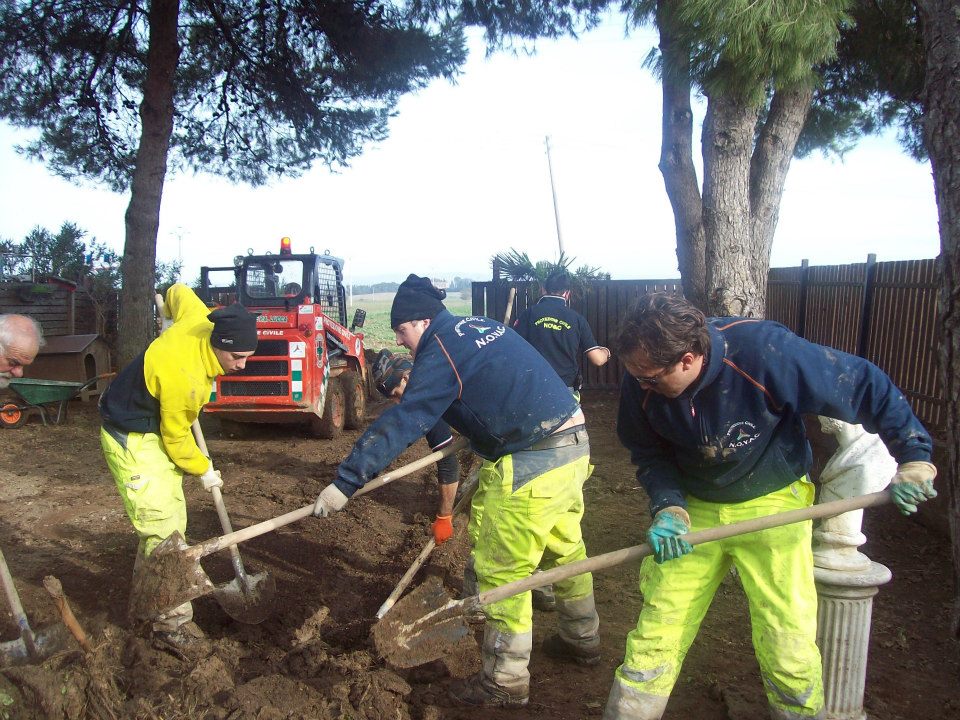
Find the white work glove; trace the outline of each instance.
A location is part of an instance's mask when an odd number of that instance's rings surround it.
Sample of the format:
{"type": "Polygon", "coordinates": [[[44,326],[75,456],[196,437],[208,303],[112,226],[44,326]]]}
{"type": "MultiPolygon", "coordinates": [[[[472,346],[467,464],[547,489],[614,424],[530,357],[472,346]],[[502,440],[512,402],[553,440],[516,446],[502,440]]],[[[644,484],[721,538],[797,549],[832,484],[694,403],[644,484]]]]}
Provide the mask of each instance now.
{"type": "Polygon", "coordinates": [[[200,479],[204,490],[211,492],[214,487],[222,488],[223,484],[220,472],[215,470],[211,462],[207,470],[200,476],[200,479]]]}
{"type": "Polygon", "coordinates": [[[890,483],[890,492],[892,500],[902,514],[907,515],[917,512],[917,503],[937,497],[937,493],[933,486],[933,481],[937,473],[935,466],[929,462],[919,461],[913,461],[898,465],[897,471],[890,483]]]}
{"type": "Polygon", "coordinates": [[[326,517],[342,509],[348,501],[348,497],[339,490],[335,485],[331,483],[320,493],[315,503],[313,513],[314,517],[326,517]]]}

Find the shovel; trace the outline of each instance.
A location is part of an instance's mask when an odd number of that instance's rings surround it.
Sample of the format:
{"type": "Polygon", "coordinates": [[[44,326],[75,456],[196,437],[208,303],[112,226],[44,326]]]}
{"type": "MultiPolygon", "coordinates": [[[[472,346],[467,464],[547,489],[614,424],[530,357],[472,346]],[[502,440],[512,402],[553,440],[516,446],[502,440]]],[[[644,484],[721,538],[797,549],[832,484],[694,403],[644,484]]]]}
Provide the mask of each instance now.
{"type": "MultiPolygon", "coordinates": [[[[435,577],[427,581],[394,606],[393,610],[373,627],[372,633],[375,645],[381,656],[394,667],[409,668],[439,659],[449,652],[469,631],[464,617],[478,608],[544,585],[585,573],[604,569],[654,554],[649,544],[644,543],[550,569],[461,600],[452,600],[435,577]]],[[[881,505],[891,501],[887,490],[853,497],[685,534],[684,539],[694,545],[808,520],[832,517],[849,511],[881,505]]]]}
{"type": "Polygon", "coordinates": [[[4,556],[0,549],[0,582],[20,632],[20,639],[0,643],[0,665],[5,666],[40,662],[59,652],[69,649],[69,637],[65,627],[60,624],[49,627],[34,633],[31,629],[21,604],[4,556]]]}
{"type": "MultiPolygon", "coordinates": [[[[235,544],[229,547],[235,578],[231,581],[212,588],[212,593],[221,606],[233,619],[246,624],[260,624],[271,614],[273,607],[272,603],[276,593],[276,584],[272,575],[267,572],[247,575],[238,549],[235,544]]],[[[219,487],[213,487],[211,492],[216,510],[224,533],[229,535],[233,530],[219,487]]],[[[163,296],[157,293],[154,297],[161,334],[172,322],[165,317],[163,296]]],[[[199,422],[195,420],[191,428],[198,447],[206,457],[210,456],[199,422]]]]}
{"type": "MultiPolygon", "coordinates": [[[[436,540],[432,536],[425,545],[423,549],[402,577],[394,589],[377,611],[376,618],[381,619],[395,604],[399,597],[409,585],[413,578],[432,552],[436,545],[436,540]]],[[[478,483],[478,474],[473,472],[464,485],[460,499],[453,509],[453,517],[458,514],[471,503],[475,491],[478,483]]]]}
{"type": "MultiPolygon", "coordinates": [[[[376,617],[379,621],[394,605],[399,597],[409,585],[416,574],[426,561],[436,545],[435,541],[432,537],[425,545],[421,552],[402,577],[394,589],[377,611],[376,617]]],[[[478,476],[476,472],[470,476],[465,484],[460,498],[453,510],[454,516],[470,504],[478,482],[478,476]]],[[[509,291],[503,324],[507,325],[510,319],[516,294],[516,287],[511,287],[509,291]]]]}
{"type": "MultiPolygon", "coordinates": [[[[200,559],[222,549],[256,537],[299,520],[313,516],[314,503],[285,514],[204,542],[193,546],[188,546],[179,532],[175,532],[160,543],[142,563],[131,594],[130,615],[133,620],[145,621],[183,603],[215,591],[216,589],[200,565],[200,559]]],[[[354,497],[365,494],[390,482],[417,471],[467,447],[468,441],[461,437],[445,448],[383,475],[367,484],[355,493],[354,497]]]]}
{"type": "MultiPolygon", "coordinates": [[[[229,546],[235,578],[229,582],[216,586],[212,594],[225,611],[234,619],[245,624],[260,624],[272,613],[276,589],[274,577],[267,571],[250,575],[245,570],[244,565],[236,544],[229,546]]],[[[231,534],[233,530],[219,487],[212,487],[211,493],[224,534],[231,534]]],[[[209,458],[209,454],[199,421],[194,421],[192,428],[195,439],[201,452],[209,458]]]]}

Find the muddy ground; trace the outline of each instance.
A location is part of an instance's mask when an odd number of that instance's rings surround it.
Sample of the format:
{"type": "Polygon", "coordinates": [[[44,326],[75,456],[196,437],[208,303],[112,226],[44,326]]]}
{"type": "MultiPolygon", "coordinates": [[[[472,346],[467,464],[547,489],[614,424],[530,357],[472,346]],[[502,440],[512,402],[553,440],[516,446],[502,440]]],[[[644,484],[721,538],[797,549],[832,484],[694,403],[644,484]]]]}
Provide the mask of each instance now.
{"type": "MultiPolygon", "coordinates": [[[[244,559],[253,571],[269,570],[277,580],[276,613],[260,626],[244,626],[230,619],[210,596],[195,601],[195,619],[209,637],[194,655],[179,657],[158,649],[127,625],[125,616],[136,541],[99,451],[95,405],[74,402],[65,426],[44,427],[35,420],[17,430],[0,430],[0,541],[33,628],[49,629],[59,618],[41,582],[46,575],[57,576],[95,648],[88,656],[74,650],[37,665],[6,669],[0,673],[0,718],[85,718],[278,720],[282,718],[553,718],[567,720],[600,716],[615,668],[640,605],[635,565],[595,575],[604,662],[587,670],[558,663],[534,650],[530,707],[517,711],[479,711],[450,707],[444,692],[451,678],[466,676],[478,667],[479,655],[472,639],[437,662],[410,670],[390,670],[378,657],[369,639],[374,613],[427,540],[435,499],[434,475],[426,470],[354,501],[333,519],[308,519],[242,545],[244,559]]],[[[876,596],[865,705],[869,716],[878,720],[960,717],[958,649],[947,635],[951,582],[947,540],[886,507],[866,512],[867,555],[891,568],[895,579],[876,596]]],[[[246,526],[311,503],[359,434],[351,431],[336,441],[319,441],[302,432],[269,428],[243,440],[222,437],[215,419],[204,419],[208,442],[225,481],[224,496],[235,527],[246,526]]],[[[745,603],[735,579],[723,584],[687,661],[665,717],[743,720],[767,716],[751,644],[745,603]]],[[[648,521],[645,500],[613,431],[616,394],[589,391],[584,398],[596,471],[586,487],[585,538],[592,555],[639,542],[648,521]]],[[[221,534],[210,498],[193,478],[186,481],[191,543],[221,534]]],[[[456,539],[436,551],[418,580],[433,574],[457,592],[465,549],[461,520],[456,539]]],[[[203,560],[209,574],[220,583],[233,576],[226,552],[203,560]]],[[[535,641],[552,632],[554,616],[536,612],[535,641]]],[[[5,642],[17,639],[16,627],[3,606],[0,636],[5,642]]],[[[407,462],[427,452],[419,442],[402,459],[407,462]]],[[[385,407],[379,403],[368,410],[371,418],[385,407]]]]}

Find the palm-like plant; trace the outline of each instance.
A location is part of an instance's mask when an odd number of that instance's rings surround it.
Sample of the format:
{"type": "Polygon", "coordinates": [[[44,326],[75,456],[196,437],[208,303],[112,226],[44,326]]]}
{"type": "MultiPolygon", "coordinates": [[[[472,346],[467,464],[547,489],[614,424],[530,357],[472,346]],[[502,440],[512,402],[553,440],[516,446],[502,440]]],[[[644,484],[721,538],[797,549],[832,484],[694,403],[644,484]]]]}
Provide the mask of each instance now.
{"type": "Polygon", "coordinates": [[[548,277],[555,272],[561,270],[567,271],[573,279],[572,291],[581,297],[586,283],[593,280],[610,280],[610,273],[604,272],[597,267],[582,265],[573,271],[569,270],[575,259],[561,252],[556,261],[541,260],[534,263],[526,252],[511,248],[507,251],[495,254],[491,260],[491,266],[514,282],[524,282],[535,283],[541,295],[544,291],[544,286],[548,277]]]}

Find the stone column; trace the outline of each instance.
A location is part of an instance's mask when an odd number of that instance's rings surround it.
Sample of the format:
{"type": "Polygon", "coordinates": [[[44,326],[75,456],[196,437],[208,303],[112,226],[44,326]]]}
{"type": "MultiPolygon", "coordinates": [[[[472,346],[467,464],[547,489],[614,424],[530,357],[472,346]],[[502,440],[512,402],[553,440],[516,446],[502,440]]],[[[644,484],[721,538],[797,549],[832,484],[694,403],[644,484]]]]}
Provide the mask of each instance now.
{"type": "MultiPolygon", "coordinates": [[[[825,717],[829,720],[866,720],[863,705],[873,597],[878,591],[878,587],[891,579],[890,569],[872,561],[857,549],[867,540],[861,531],[862,509],[824,520],[813,533],[814,569],[819,598],[817,640],[822,655],[825,699],[825,717]]],[[[896,463],[877,436],[866,432],[861,426],[821,417],[823,431],[837,436],[839,448],[827,463],[821,475],[820,503],[877,491],[887,485],[896,470],[896,463]]]]}
{"type": "Polygon", "coordinates": [[[815,576],[819,599],[817,641],[822,657],[825,700],[825,716],[827,720],[866,720],[863,704],[873,599],[880,585],[887,583],[892,578],[889,569],[878,563],[872,562],[864,571],[832,570],[815,567],[815,576]]]}

